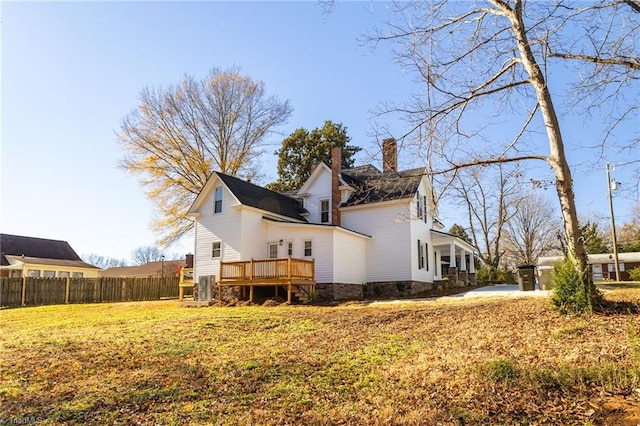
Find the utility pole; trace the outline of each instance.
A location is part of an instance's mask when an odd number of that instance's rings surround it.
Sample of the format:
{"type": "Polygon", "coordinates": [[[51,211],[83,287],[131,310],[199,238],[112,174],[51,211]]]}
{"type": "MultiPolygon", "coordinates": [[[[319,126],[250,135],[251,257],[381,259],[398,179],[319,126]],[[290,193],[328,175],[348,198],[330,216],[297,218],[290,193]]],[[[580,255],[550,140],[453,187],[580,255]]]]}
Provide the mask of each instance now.
{"type": "Polygon", "coordinates": [[[612,195],[612,189],[614,190],[617,189],[617,182],[613,182],[614,187],[612,188],[612,182],[610,176],[610,167],[607,161],[606,167],[606,171],[608,192],[608,196],[610,212],[612,233],[613,248],[614,264],[616,281],[620,282],[619,271],[619,265],[617,244],[617,240],[614,215],[612,195]]]}

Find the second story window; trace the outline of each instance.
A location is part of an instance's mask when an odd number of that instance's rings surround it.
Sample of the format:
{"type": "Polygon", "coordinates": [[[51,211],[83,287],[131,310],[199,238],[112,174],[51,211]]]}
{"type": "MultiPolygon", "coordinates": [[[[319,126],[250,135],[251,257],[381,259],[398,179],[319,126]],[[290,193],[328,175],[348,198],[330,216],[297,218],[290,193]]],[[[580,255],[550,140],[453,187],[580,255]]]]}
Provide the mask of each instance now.
{"type": "Polygon", "coordinates": [[[422,217],[421,197],[421,196],[419,191],[417,191],[417,198],[416,203],[417,217],[420,218],[422,217]]]}
{"type": "Polygon", "coordinates": [[[222,210],[222,187],[218,187],[215,189],[214,208],[214,213],[220,213],[222,210]]]}
{"type": "Polygon", "coordinates": [[[312,255],[312,242],[311,240],[308,240],[304,241],[304,256],[307,257],[311,257],[312,255]]]}
{"type": "Polygon", "coordinates": [[[320,205],[321,203],[321,223],[329,223],[329,200],[321,200],[320,205]]]}
{"type": "Polygon", "coordinates": [[[212,258],[220,258],[221,256],[221,242],[219,241],[212,243],[212,258]]]}

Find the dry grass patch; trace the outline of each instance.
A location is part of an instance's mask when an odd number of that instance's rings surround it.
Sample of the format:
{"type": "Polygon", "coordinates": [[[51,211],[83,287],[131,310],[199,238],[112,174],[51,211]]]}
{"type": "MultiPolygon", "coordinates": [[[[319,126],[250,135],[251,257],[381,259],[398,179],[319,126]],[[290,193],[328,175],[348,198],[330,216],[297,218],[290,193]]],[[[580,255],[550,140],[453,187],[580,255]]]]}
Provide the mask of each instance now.
{"type": "MultiPolygon", "coordinates": [[[[553,312],[547,299],[524,298],[520,299],[474,299],[374,307],[356,303],[335,307],[286,306],[185,309],[175,302],[127,303],[104,305],[76,305],[4,310],[0,314],[0,418],[16,419],[33,416],[45,419],[44,424],[450,424],[619,424],[632,420],[640,395],[640,314],[622,313],[584,317],[562,317],[553,312]]],[[[607,294],[611,299],[638,302],[640,293],[633,288],[607,294]]]]}

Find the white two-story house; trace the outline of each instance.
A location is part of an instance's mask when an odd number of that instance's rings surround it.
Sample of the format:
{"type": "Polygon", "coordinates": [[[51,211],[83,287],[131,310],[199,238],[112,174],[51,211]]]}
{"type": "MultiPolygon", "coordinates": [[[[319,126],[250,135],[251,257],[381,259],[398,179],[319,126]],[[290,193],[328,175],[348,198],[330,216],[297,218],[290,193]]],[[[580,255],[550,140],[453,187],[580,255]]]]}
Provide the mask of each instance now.
{"type": "MultiPolygon", "coordinates": [[[[332,168],[322,163],[315,168],[303,186],[293,193],[284,195],[222,173],[214,172],[188,212],[195,222],[194,277],[213,276],[218,280],[225,275],[221,265],[231,262],[258,262],[264,259],[293,259],[312,260],[314,287],[321,297],[332,299],[359,298],[368,295],[377,296],[418,293],[433,288],[433,283],[447,279],[468,283],[474,280],[473,247],[457,237],[441,232],[442,226],[434,217],[435,207],[430,200],[430,185],[424,169],[397,171],[396,141],[388,138],[383,145],[383,172],[370,165],[341,170],[340,148],[332,151],[332,168]]],[[[249,272],[242,272],[243,277],[248,278],[249,272]]]]}

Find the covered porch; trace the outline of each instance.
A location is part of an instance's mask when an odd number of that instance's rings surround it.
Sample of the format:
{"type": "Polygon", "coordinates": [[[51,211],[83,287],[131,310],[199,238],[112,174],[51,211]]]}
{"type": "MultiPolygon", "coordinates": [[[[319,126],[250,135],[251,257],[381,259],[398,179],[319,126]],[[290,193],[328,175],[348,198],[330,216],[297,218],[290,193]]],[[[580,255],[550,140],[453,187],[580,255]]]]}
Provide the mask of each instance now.
{"type": "Polygon", "coordinates": [[[459,285],[466,285],[475,284],[475,274],[474,247],[470,244],[456,236],[438,231],[431,230],[432,243],[435,249],[440,255],[442,271],[442,276],[459,285]]]}
{"type": "Polygon", "coordinates": [[[240,287],[242,296],[253,303],[254,297],[254,290],[255,286],[264,287],[274,287],[274,296],[278,298],[278,289],[283,286],[286,290],[288,303],[292,302],[293,294],[302,302],[308,302],[313,298],[315,291],[315,264],[314,260],[299,259],[289,257],[285,258],[265,259],[253,259],[244,261],[220,262],[220,276],[218,282],[218,297],[221,302],[223,286],[231,286],[240,287]]]}

